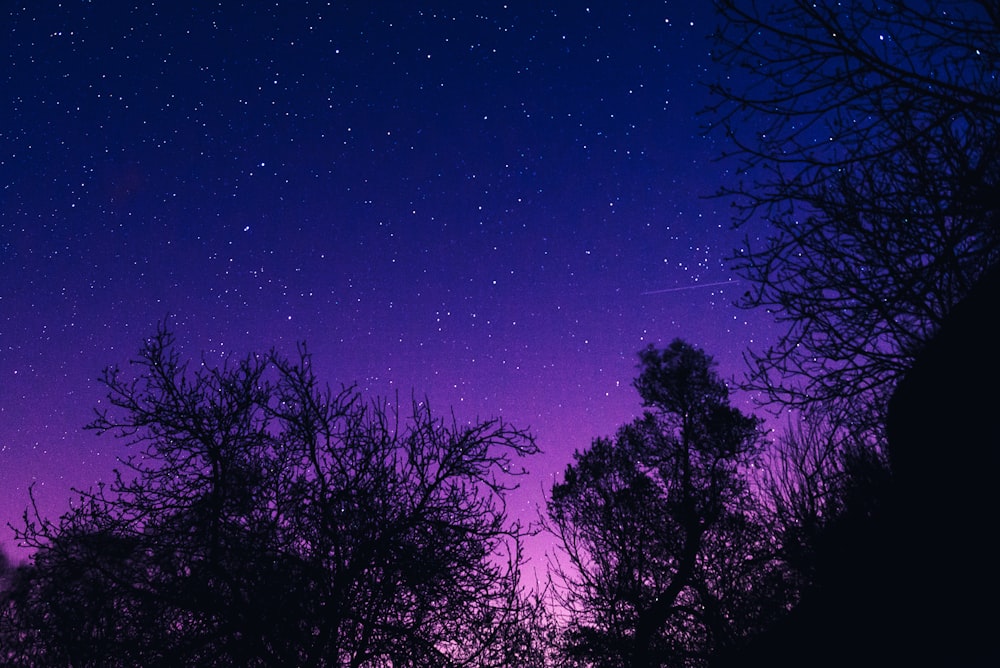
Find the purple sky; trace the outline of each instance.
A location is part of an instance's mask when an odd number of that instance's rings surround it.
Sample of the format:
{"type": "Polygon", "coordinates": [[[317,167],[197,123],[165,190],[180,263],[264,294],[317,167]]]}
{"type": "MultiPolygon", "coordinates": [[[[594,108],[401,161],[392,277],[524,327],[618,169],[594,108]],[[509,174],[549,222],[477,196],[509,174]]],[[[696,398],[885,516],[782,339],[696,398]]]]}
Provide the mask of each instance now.
{"type": "MultiPolygon", "coordinates": [[[[724,147],[701,136],[698,111],[706,102],[712,10],[706,2],[524,2],[260,2],[25,3],[6,10],[0,163],[0,522],[18,521],[33,481],[45,514],[55,517],[67,507],[71,487],[108,479],[122,445],[81,429],[104,394],[95,380],[104,365],[125,363],[167,314],[187,356],[211,360],[273,347],[293,354],[296,341],[307,341],[324,381],[357,384],[366,395],[427,395],[440,415],[452,408],[460,418],[499,416],[534,432],[545,454],[525,462],[531,472],[513,506],[529,520],[554,476],[594,437],[609,434],[641,410],[632,382],[639,348],[681,337],[715,355],[724,378],[742,373],[742,350],[769,339],[765,316],[731,306],[743,289],[723,261],[743,236],[731,230],[726,202],[702,199],[733,177],[714,159],[724,147]]],[[[0,543],[17,557],[10,530],[2,531],[0,543]]]]}

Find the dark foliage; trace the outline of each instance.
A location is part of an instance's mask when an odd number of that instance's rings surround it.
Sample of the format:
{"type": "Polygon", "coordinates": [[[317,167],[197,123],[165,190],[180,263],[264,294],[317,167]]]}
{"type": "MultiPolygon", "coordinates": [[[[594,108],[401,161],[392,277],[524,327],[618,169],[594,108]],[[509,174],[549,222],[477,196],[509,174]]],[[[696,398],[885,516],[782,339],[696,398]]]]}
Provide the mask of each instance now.
{"type": "Polygon", "coordinates": [[[983,364],[975,356],[990,349],[990,320],[1000,292],[988,270],[1000,257],[1000,78],[1000,6],[994,2],[830,3],[783,0],[769,3],[718,2],[724,20],[717,36],[717,60],[748,75],[719,82],[713,121],[732,141],[745,182],[721,192],[735,201],[738,224],[763,217],[774,232],[763,242],[746,241],[734,258],[735,269],[753,285],[742,305],[770,309],[789,329],[770,350],[751,353],[749,387],[765,391],[772,402],[804,411],[806,427],[782,441],[770,479],[772,522],[790,572],[805,585],[799,606],[768,633],[724,656],[720,665],[996,665],[996,654],[983,643],[996,616],[982,607],[996,596],[995,580],[985,562],[996,507],[985,475],[995,467],[996,429],[986,416],[996,394],[979,386],[997,373],[990,355],[983,364]]]}
{"type": "Polygon", "coordinates": [[[953,311],[938,333],[917,356],[915,363],[899,384],[890,402],[888,431],[893,478],[854,476],[856,495],[821,533],[812,553],[813,576],[800,604],[784,620],[748,643],[721,653],[717,666],[861,666],[909,665],[1000,666],[1000,652],[993,635],[998,617],[995,605],[1000,591],[995,562],[994,530],[1000,505],[995,493],[994,476],[1000,461],[1000,429],[991,412],[998,402],[997,388],[981,383],[1000,374],[1000,359],[991,350],[996,338],[994,312],[1000,301],[1000,268],[994,268],[953,311]]]}
{"type": "Polygon", "coordinates": [[[557,566],[563,603],[572,615],[565,637],[565,654],[594,666],[700,665],[714,649],[727,646],[763,622],[788,593],[766,532],[757,520],[755,505],[744,475],[746,466],[754,461],[762,444],[758,420],[730,407],[728,389],[715,373],[710,356],[677,339],[665,350],[648,349],[639,354],[641,372],[635,384],[648,410],[643,417],[622,428],[613,439],[596,439],[588,450],[577,452],[561,483],[554,485],[548,505],[547,526],[561,544],[561,559],[557,566]]]}

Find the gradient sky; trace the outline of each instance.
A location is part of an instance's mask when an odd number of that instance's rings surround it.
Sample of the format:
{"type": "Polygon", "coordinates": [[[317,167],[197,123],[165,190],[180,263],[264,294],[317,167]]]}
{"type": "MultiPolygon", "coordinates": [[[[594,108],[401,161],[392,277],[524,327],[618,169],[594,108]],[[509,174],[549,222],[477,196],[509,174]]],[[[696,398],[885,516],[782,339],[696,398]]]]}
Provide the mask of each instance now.
{"type": "MultiPolygon", "coordinates": [[[[512,507],[528,520],[573,453],[641,412],[633,378],[639,349],[681,337],[715,355],[724,378],[741,374],[743,349],[769,339],[764,314],[742,312],[731,304],[744,290],[724,262],[744,233],[732,231],[726,202],[703,198],[734,177],[715,159],[725,147],[701,133],[704,84],[716,76],[708,55],[715,18],[706,0],[655,2],[142,2],[76,1],[6,3],[0,153],[0,522],[18,521],[33,482],[44,513],[54,517],[67,508],[71,488],[109,479],[122,443],[81,430],[104,394],[95,380],[105,365],[125,363],[167,315],[186,356],[216,360],[274,346],[289,353],[305,340],[324,381],[356,384],[366,395],[426,395],[440,415],[453,408],[459,418],[500,416],[533,432],[545,454],[524,462],[531,471],[512,507]]],[[[17,556],[10,530],[2,531],[0,545],[17,556]]]]}

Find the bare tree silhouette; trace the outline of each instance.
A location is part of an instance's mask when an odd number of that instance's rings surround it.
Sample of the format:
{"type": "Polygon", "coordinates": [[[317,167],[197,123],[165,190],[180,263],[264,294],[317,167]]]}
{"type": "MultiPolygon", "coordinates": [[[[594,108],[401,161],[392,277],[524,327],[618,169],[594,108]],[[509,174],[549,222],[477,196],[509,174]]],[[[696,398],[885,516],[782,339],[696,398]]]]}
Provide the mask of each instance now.
{"type": "Polygon", "coordinates": [[[518,474],[514,459],[537,452],[532,437],[495,419],[462,425],[433,417],[426,402],[416,401],[405,419],[384,401],[365,402],[352,387],[336,391],[320,386],[304,348],[294,360],[271,351],[213,369],[203,363],[192,370],[178,358],[172,335],[161,327],[131,363],[134,376],[112,367],[103,376],[111,407],[98,412],[91,429],[127,439],[134,452],[111,483],[79,494],[79,501],[56,522],[28,514],[17,538],[36,550],[34,562],[6,598],[2,634],[9,662],[15,665],[71,664],[75,666],[234,665],[244,666],[527,665],[531,648],[524,638],[526,606],[519,583],[523,527],[507,518],[504,497],[518,474]]]}
{"type": "Polygon", "coordinates": [[[763,217],[772,231],[762,242],[749,237],[732,258],[735,269],[750,286],[741,304],[771,310],[788,329],[772,348],[751,352],[748,384],[781,405],[803,408],[821,404],[836,424],[882,441],[887,399],[913,357],[985,270],[1000,258],[1000,228],[996,225],[1000,196],[1000,78],[1000,11],[994,2],[964,1],[817,3],[806,0],[781,0],[765,3],[721,1],[715,55],[727,72],[713,89],[719,104],[709,111],[712,125],[726,134],[743,181],[721,190],[736,206],[737,224],[763,217]]]}

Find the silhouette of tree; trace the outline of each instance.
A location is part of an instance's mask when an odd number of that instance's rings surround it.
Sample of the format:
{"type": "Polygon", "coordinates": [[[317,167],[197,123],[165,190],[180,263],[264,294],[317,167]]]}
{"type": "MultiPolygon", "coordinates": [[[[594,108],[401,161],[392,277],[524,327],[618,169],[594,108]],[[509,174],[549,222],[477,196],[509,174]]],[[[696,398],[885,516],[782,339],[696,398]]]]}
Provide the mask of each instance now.
{"type": "MultiPolygon", "coordinates": [[[[852,442],[843,439],[849,430],[839,425],[818,421],[791,421],[767,451],[766,460],[758,475],[758,492],[764,509],[762,516],[780,547],[782,559],[789,571],[789,578],[806,587],[816,579],[817,559],[824,558],[821,553],[836,525],[852,523],[853,518],[875,516],[886,503],[891,489],[889,464],[884,452],[859,437],[852,442]]],[[[811,417],[817,417],[817,411],[811,411],[811,417]]]]}
{"type": "Polygon", "coordinates": [[[717,657],[716,667],[763,665],[781,668],[808,665],[817,667],[911,665],[1000,666],[1000,648],[991,632],[998,618],[993,604],[1000,596],[993,533],[998,511],[995,483],[1000,426],[992,412],[997,404],[997,389],[981,382],[1000,374],[1000,357],[989,352],[995,339],[994,311],[1000,299],[1000,265],[989,269],[968,295],[958,304],[898,384],[890,402],[888,432],[892,476],[868,449],[859,448],[835,513],[813,535],[807,585],[798,604],[789,614],[763,633],[717,657]],[[972,363],[969,351],[985,351],[972,363]]]}
{"type": "Polygon", "coordinates": [[[3,636],[16,638],[23,652],[9,663],[84,665],[382,666],[527,665],[522,630],[530,622],[518,580],[524,527],[507,519],[503,496],[513,485],[516,458],[538,452],[531,436],[494,419],[464,425],[434,418],[425,402],[414,401],[407,420],[383,401],[365,402],[352,387],[334,391],[319,385],[304,347],[293,361],[274,352],[211,368],[204,362],[192,371],[181,361],[171,334],[162,326],[132,362],[134,377],[110,367],[102,377],[111,407],[100,410],[89,428],[125,438],[134,450],[112,482],[79,494],[79,501],[55,523],[27,513],[17,538],[35,549],[34,563],[6,599],[3,636]]]}
{"type": "Polygon", "coordinates": [[[889,452],[897,494],[900,539],[894,571],[900,580],[899,607],[906,610],[902,618],[907,634],[917,634],[926,640],[914,649],[914,663],[978,666],[1000,665],[1000,647],[992,637],[998,618],[996,603],[1000,598],[1000,572],[996,567],[994,534],[1000,507],[996,491],[996,472],[1000,463],[1000,424],[994,415],[1000,394],[994,382],[1000,372],[1000,357],[992,351],[996,341],[996,309],[1000,301],[1000,264],[987,269],[981,279],[949,315],[945,323],[925,347],[897,387],[889,404],[889,452]]]}
{"type": "Polygon", "coordinates": [[[554,485],[548,502],[546,527],[558,538],[562,557],[556,566],[563,604],[572,616],[566,634],[566,654],[595,666],[701,665],[714,648],[727,645],[761,621],[772,606],[782,606],[781,565],[768,557],[772,547],[757,517],[743,468],[754,461],[762,444],[759,419],[745,415],[729,404],[727,387],[714,372],[712,357],[677,339],[662,351],[650,347],[640,353],[640,374],[634,383],[647,409],[642,417],[618,431],[614,439],[598,438],[567,467],[563,481],[554,485]]]}
{"type": "Polygon", "coordinates": [[[920,351],[988,268],[1000,258],[997,191],[1000,186],[1000,82],[994,75],[1000,62],[1000,8],[990,2],[830,3],[781,0],[768,3],[721,1],[716,57],[731,75],[713,87],[719,103],[710,113],[734,146],[742,182],[719,193],[734,200],[737,225],[762,217],[771,227],[765,240],[748,238],[732,259],[737,272],[752,285],[741,305],[767,308],[788,327],[771,349],[750,352],[748,385],[779,405],[799,409],[802,429],[790,431],[771,455],[768,482],[770,522],[790,573],[804,588],[800,606],[750,651],[742,646],[721,665],[801,665],[805,648],[822,648],[816,666],[856,662],[854,650],[870,645],[868,666],[902,662],[890,640],[906,637],[892,626],[902,607],[892,601],[886,569],[900,570],[898,521],[886,508],[899,503],[895,460],[889,477],[885,428],[889,397],[920,351]]]}
{"type": "Polygon", "coordinates": [[[547,587],[540,591],[536,589],[525,596],[517,623],[505,625],[501,632],[501,641],[494,644],[491,658],[493,662],[484,664],[526,668],[548,668],[557,666],[561,668],[583,668],[582,664],[567,662],[559,653],[560,637],[555,612],[557,608],[553,603],[547,587]]]}
{"type": "Polygon", "coordinates": [[[733,146],[745,181],[721,191],[735,203],[737,224],[761,217],[770,222],[771,234],[761,241],[748,237],[733,259],[735,269],[752,287],[741,302],[747,307],[765,307],[788,326],[774,347],[751,353],[748,383],[779,404],[803,408],[819,403],[853,431],[881,431],[888,395],[913,356],[982,273],[1000,257],[1000,226],[996,225],[1000,171],[1000,12],[995,2],[961,1],[818,3],[807,0],[784,0],[762,3],[722,0],[715,58],[726,67],[726,76],[713,88],[719,104],[710,110],[714,127],[722,129],[733,146]]]}
{"type": "Polygon", "coordinates": [[[0,594],[2,594],[10,589],[12,580],[15,576],[16,572],[16,567],[11,561],[6,552],[0,546],[0,594]]]}

